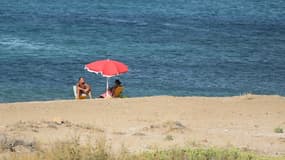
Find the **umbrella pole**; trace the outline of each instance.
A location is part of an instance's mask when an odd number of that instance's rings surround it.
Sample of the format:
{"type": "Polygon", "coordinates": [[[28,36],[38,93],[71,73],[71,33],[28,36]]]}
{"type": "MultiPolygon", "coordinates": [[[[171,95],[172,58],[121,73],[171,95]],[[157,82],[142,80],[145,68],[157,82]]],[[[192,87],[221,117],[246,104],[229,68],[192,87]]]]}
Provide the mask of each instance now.
{"type": "Polygon", "coordinates": [[[106,97],[109,97],[109,91],[108,93],[109,87],[109,77],[107,77],[106,82],[106,97]]]}

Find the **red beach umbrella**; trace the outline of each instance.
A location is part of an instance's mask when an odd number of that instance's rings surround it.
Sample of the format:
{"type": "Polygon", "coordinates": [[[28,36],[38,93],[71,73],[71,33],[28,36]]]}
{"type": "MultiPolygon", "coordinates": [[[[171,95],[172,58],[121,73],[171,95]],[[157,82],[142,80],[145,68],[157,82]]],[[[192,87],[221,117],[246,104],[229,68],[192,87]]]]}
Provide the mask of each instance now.
{"type": "Polygon", "coordinates": [[[101,60],[95,61],[85,65],[85,69],[90,72],[97,73],[95,74],[100,74],[104,77],[107,77],[106,84],[106,91],[108,97],[108,82],[110,77],[116,76],[127,72],[128,70],[128,66],[125,64],[121,62],[113,60],[107,59],[105,60],[101,60]]]}

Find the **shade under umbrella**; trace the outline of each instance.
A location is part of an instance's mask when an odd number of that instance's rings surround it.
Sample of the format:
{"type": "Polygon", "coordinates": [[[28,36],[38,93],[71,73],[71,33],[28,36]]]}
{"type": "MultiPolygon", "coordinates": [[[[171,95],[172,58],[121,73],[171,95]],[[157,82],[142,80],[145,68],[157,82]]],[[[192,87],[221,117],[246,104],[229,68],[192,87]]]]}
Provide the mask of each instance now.
{"type": "Polygon", "coordinates": [[[128,66],[121,62],[114,60],[107,59],[105,60],[101,60],[95,61],[85,65],[85,69],[90,72],[96,73],[97,74],[101,74],[103,77],[107,77],[106,82],[106,92],[108,97],[109,79],[111,77],[116,76],[127,72],[128,70],[128,66]]]}

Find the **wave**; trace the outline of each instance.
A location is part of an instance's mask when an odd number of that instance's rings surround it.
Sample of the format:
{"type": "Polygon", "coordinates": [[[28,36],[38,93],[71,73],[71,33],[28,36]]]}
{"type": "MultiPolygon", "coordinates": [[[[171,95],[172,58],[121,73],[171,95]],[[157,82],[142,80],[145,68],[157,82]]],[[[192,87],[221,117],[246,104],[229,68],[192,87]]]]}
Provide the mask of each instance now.
{"type": "Polygon", "coordinates": [[[40,42],[36,42],[29,40],[16,37],[7,36],[3,36],[1,37],[0,38],[0,44],[8,49],[25,49],[32,50],[49,49],[54,49],[55,47],[51,45],[40,42]]]}
{"type": "Polygon", "coordinates": [[[135,20],[131,20],[123,19],[115,18],[99,17],[93,17],[90,19],[96,20],[100,20],[110,22],[120,23],[124,23],[133,24],[140,25],[144,26],[149,24],[146,22],[140,22],[135,20]]]}

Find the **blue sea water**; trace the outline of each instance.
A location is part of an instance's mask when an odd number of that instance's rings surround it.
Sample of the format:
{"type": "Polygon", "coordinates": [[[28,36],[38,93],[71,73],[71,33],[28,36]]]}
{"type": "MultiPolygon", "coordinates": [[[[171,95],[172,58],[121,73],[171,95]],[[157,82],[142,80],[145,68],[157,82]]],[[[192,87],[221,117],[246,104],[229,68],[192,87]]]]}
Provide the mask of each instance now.
{"type": "Polygon", "coordinates": [[[237,1],[219,0],[142,0],[138,1],[132,0],[109,1],[90,0],[0,0],[0,102],[32,101],[62,99],[73,99],[72,87],[80,76],[84,76],[93,88],[93,95],[97,96],[105,90],[105,77],[84,71],[84,65],[95,60],[110,58],[124,62],[129,66],[129,72],[118,77],[125,86],[125,95],[130,97],[160,95],[189,96],[228,96],[239,95],[244,93],[285,95],[285,0],[241,0],[237,1]]]}

